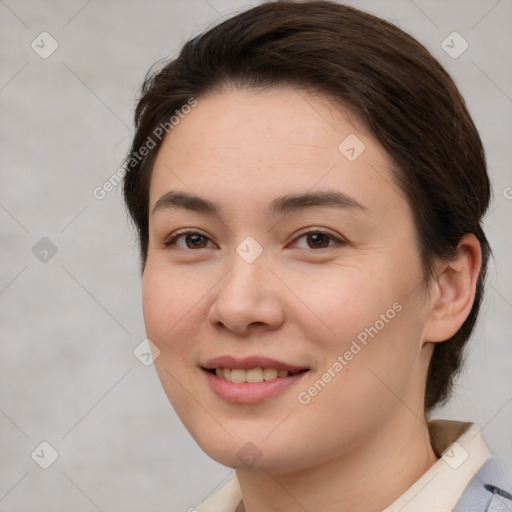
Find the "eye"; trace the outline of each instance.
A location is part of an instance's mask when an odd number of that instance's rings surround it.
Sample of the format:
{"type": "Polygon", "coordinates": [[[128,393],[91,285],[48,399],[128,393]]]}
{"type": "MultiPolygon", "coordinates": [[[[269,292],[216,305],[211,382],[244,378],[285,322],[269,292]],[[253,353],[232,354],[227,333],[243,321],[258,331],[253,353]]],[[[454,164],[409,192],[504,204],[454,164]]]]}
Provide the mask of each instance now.
{"type": "Polygon", "coordinates": [[[201,249],[206,248],[206,244],[209,238],[202,234],[196,231],[189,230],[176,233],[174,236],[165,242],[165,247],[173,246],[177,246],[184,249],[201,249]],[[177,242],[180,238],[184,238],[185,242],[185,246],[177,244],[177,242]]]}
{"type": "MultiPolygon", "coordinates": [[[[189,230],[176,233],[175,235],[165,242],[165,247],[176,246],[183,249],[202,249],[207,248],[207,244],[210,239],[206,236],[196,231],[189,230]],[[177,243],[177,241],[182,238],[186,241],[184,246],[177,243]]],[[[306,237],[306,243],[309,247],[298,247],[304,250],[304,248],[321,249],[327,248],[333,245],[346,245],[345,241],[327,232],[319,230],[311,230],[304,233],[295,239],[296,241],[306,237]],[[332,240],[334,243],[330,243],[332,240]]]]}
{"type": "Polygon", "coordinates": [[[305,237],[307,246],[305,247],[300,247],[301,249],[305,248],[322,249],[327,248],[333,245],[344,245],[347,243],[345,241],[327,232],[319,230],[311,230],[304,233],[294,240],[299,240],[305,237]],[[335,242],[332,244],[328,243],[331,241],[335,242]]]}

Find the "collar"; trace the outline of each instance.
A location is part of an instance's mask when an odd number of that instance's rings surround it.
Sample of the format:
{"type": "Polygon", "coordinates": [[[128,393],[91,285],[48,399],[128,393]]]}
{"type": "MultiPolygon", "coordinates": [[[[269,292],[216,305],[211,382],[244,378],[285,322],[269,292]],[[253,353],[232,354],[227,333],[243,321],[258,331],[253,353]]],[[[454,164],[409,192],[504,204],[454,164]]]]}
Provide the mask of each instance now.
{"type": "Polygon", "coordinates": [[[409,488],[394,502],[381,512],[451,512],[459,500],[470,481],[491,455],[480,434],[478,427],[473,423],[462,422],[438,419],[439,420],[428,420],[428,427],[433,450],[440,459],[432,466],[409,488]]]}

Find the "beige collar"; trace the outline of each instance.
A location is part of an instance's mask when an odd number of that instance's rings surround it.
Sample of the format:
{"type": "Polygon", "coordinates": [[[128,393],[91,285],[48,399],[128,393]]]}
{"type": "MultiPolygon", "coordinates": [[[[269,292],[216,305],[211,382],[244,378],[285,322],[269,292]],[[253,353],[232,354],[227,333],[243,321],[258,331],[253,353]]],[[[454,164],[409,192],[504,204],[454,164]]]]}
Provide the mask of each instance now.
{"type": "Polygon", "coordinates": [[[472,423],[461,422],[446,420],[429,420],[428,425],[433,451],[441,458],[431,467],[408,489],[393,503],[381,512],[451,512],[459,500],[464,490],[470,481],[491,455],[489,450],[482,439],[478,427],[472,423]]]}

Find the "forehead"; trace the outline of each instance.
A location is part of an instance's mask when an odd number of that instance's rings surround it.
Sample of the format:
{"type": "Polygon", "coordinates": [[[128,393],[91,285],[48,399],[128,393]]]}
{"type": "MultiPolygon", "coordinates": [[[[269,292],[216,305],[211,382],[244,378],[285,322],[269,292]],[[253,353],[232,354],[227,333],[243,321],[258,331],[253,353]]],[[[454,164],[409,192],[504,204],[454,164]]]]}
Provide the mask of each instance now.
{"type": "MultiPolygon", "coordinates": [[[[308,157],[316,160],[320,157],[318,149],[338,155],[338,144],[344,136],[357,133],[361,137],[367,139],[373,138],[360,121],[354,111],[337,103],[332,99],[323,95],[310,93],[290,86],[281,86],[263,90],[230,89],[220,93],[210,94],[197,100],[197,106],[188,113],[172,131],[167,138],[168,143],[182,146],[184,150],[193,147],[202,152],[208,152],[213,158],[211,151],[228,153],[233,149],[256,153],[262,160],[268,151],[286,157],[286,160],[308,157]]],[[[387,156],[384,151],[382,156],[387,156]]]]}
{"type": "Polygon", "coordinates": [[[319,188],[337,189],[353,197],[363,197],[371,203],[377,200],[390,204],[401,194],[394,182],[391,169],[393,164],[388,154],[362,124],[351,110],[343,109],[330,98],[289,87],[277,87],[263,91],[231,90],[198,98],[196,107],[186,114],[165,138],[157,156],[152,174],[150,192],[150,212],[163,193],[170,189],[190,192],[222,201],[239,199],[241,205],[292,192],[302,192],[319,188]]]}

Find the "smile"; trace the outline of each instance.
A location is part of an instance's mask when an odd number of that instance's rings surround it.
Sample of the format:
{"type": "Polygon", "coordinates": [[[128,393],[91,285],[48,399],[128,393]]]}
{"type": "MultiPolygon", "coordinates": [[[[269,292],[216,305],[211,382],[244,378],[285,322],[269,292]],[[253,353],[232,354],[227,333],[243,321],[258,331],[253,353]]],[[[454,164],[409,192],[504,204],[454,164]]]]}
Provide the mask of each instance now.
{"type": "Polygon", "coordinates": [[[266,381],[271,381],[280,378],[297,375],[302,372],[308,370],[302,370],[293,372],[285,369],[255,367],[247,370],[235,368],[217,368],[209,370],[221,379],[234,383],[258,383],[266,381]]]}
{"type": "Polygon", "coordinates": [[[287,389],[298,384],[312,369],[303,365],[286,361],[281,361],[267,356],[257,355],[238,357],[226,354],[205,361],[199,365],[207,379],[206,383],[215,394],[223,400],[235,404],[254,404],[263,402],[274,397],[284,394],[287,389]]]}

